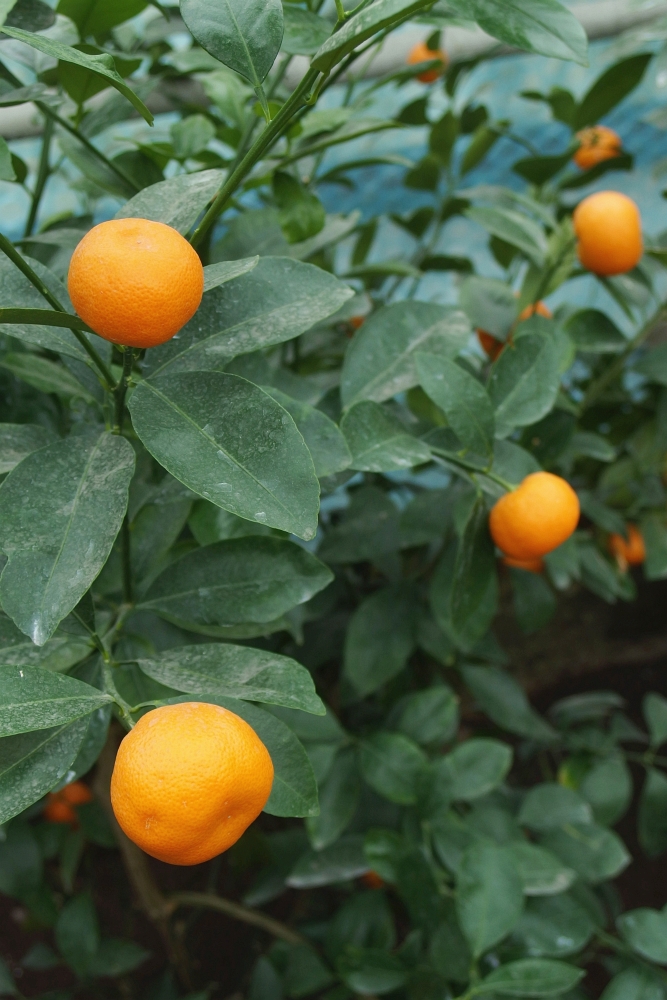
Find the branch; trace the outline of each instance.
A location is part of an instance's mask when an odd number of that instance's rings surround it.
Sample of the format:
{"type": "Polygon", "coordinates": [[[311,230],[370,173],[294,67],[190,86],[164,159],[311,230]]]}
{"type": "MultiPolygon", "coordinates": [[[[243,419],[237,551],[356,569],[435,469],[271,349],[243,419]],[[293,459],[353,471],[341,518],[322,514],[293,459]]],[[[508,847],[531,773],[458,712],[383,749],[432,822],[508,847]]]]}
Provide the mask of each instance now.
{"type": "Polygon", "coordinates": [[[189,906],[209,908],[224,913],[232,918],[264,930],[276,937],[293,945],[302,945],[308,943],[305,938],[281,922],[259,911],[227,899],[209,893],[191,892],[177,892],[170,896],[168,902],[172,911],[181,906],[189,906]]]}

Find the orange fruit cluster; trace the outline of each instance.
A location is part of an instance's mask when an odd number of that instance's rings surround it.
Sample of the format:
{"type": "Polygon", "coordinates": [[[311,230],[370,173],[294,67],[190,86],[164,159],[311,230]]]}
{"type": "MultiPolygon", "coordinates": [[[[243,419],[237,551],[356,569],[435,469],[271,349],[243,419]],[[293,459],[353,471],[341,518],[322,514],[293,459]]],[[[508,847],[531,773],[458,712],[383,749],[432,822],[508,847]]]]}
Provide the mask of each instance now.
{"type": "MultiPolygon", "coordinates": [[[[495,361],[505,346],[505,342],[501,341],[484,330],[479,329],[476,331],[480,343],[483,349],[491,361],[495,361]]],[[[542,300],[524,308],[517,319],[517,324],[523,321],[534,315],[538,315],[548,318],[552,318],[552,314],[550,310],[542,300]]],[[[512,342],[511,334],[507,342],[512,342]]]]}
{"type": "Polygon", "coordinates": [[[111,800],[115,816],[124,833],[149,855],[175,865],[196,865],[218,855],[233,845],[264,808],[271,792],[274,770],[270,755],[256,733],[242,718],[222,707],[206,703],[192,702],[161,707],[145,714],[123,740],[118,751],[111,782],[111,800]]]}
{"type": "Polygon", "coordinates": [[[622,149],[622,143],[618,134],[608,127],[601,125],[597,125],[580,130],[576,135],[580,145],[573,157],[574,163],[583,170],[588,170],[605,161],[620,156],[622,149]]]}
{"type": "Polygon", "coordinates": [[[612,276],[628,272],[638,265],[643,253],[641,218],[636,203],[624,194],[614,191],[602,191],[591,195],[582,200],[573,213],[573,223],[578,242],[578,254],[582,266],[600,276],[612,276]]]}
{"type": "Polygon", "coordinates": [[[75,310],[96,334],[113,343],[132,347],[149,348],[169,340],[187,323],[199,307],[204,291],[204,273],[200,259],[190,244],[172,227],[145,219],[129,218],[101,223],[89,231],[75,249],[69,268],[68,289],[75,310]]]}
{"type": "Polygon", "coordinates": [[[510,559],[533,566],[537,565],[536,561],[562,544],[576,529],[580,513],[578,496],[566,480],[549,472],[540,471],[527,476],[517,488],[501,497],[492,508],[489,523],[490,532],[496,546],[510,559]]]}
{"type": "Polygon", "coordinates": [[[43,809],[43,816],[48,822],[67,824],[74,826],[78,825],[78,817],[74,807],[84,804],[92,800],[93,796],[88,786],[80,781],[75,781],[56,792],[52,792],[48,794],[46,803],[43,809]]]}
{"type": "Polygon", "coordinates": [[[429,83],[433,82],[443,75],[448,65],[448,58],[445,52],[439,49],[435,50],[429,48],[425,42],[419,42],[413,47],[408,55],[407,60],[407,65],[413,65],[435,59],[439,60],[440,65],[425,71],[417,76],[418,80],[424,83],[429,83]]]}
{"type": "Polygon", "coordinates": [[[620,568],[624,571],[630,566],[642,564],[647,556],[643,537],[636,525],[629,523],[626,527],[627,538],[620,534],[611,534],[608,541],[609,550],[616,560],[620,568]]]}

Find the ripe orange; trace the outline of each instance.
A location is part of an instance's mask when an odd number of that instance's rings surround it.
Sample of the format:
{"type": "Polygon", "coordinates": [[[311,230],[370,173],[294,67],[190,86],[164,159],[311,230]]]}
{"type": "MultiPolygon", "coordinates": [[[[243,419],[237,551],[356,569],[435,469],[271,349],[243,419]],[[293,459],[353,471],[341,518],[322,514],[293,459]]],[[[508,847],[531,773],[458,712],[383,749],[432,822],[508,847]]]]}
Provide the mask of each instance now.
{"type": "Polygon", "coordinates": [[[204,284],[203,268],[197,253],[176,230],[164,224],[143,219],[128,218],[101,223],[87,233],[74,251],[68,275],[68,289],[76,312],[98,335],[117,344],[145,348],[154,346],[172,338],[195,313],[202,299],[204,284]]]}
{"type": "Polygon", "coordinates": [[[508,556],[504,556],[502,562],[507,566],[538,574],[543,573],[544,565],[542,558],[526,559],[519,559],[508,556]]]}
{"type": "Polygon", "coordinates": [[[444,72],[448,63],[448,58],[445,52],[439,49],[435,50],[428,48],[425,42],[418,42],[411,50],[407,57],[407,65],[413,65],[431,60],[438,59],[441,65],[425,71],[417,76],[418,80],[424,83],[431,83],[438,79],[444,72]]]}
{"type": "Polygon", "coordinates": [[[216,705],[194,702],[161,707],[145,714],[120,744],[111,781],[111,799],[115,816],[126,835],[151,856],[175,865],[195,865],[208,860],[231,847],[261,812],[270,795],[274,774],[273,764],[266,748],[252,728],[236,714],[216,705]]]}
{"type": "Polygon", "coordinates": [[[57,823],[67,823],[71,825],[78,825],[78,816],[73,806],[84,804],[92,800],[93,796],[87,785],[80,781],[75,781],[56,792],[49,793],[43,812],[44,817],[50,822],[57,823]]]}
{"type": "Polygon", "coordinates": [[[632,270],[642,257],[643,249],[640,213],[634,201],[621,193],[613,191],[603,191],[591,195],[582,200],[574,211],[573,218],[574,229],[578,240],[578,255],[583,267],[601,276],[617,275],[632,270]]]}
{"type": "MultiPolygon", "coordinates": [[[[491,360],[495,361],[505,346],[505,342],[501,341],[484,330],[477,329],[477,335],[482,347],[491,360]]],[[[552,318],[552,314],[550,310],[542,300],[535,304],[526,306],[519,315],[517,319],[517,323],[521,322],[529,318],[535,314],[548,318],[552,318]]],[[[507,341],[512,342],[511,334],[507,341]]]]}
{"type": "Polygon", "coordinates": [[[615,557],[620,567],[624,570],[631,565],[640,565],[645,561],[646,553],[643,537],[638,528],[633,524],[626,524],[627,539],[619,534],[613,534],[609,537],[608,544],[609,550],[615,557]]]}
{"type": "Polygon", "coordinates": [[[573,158],[575,164],[583,170],[588,170],[600,163],[620,155],[622,148],[622,143],[618,134],[608,127],[601,125],[596,125],[579,131],[576,135],[580,145],[573,158]]]}
{"type": "Polygon", "coordinates": [[[528,475],[515,490],[506,494],[497,501],[490,514],[489,527],[494,542],[503,553],[513,559],[524,561],[537,559],[556,548],[574,532],[579,519],[580,507],[578,497],[567,481],[551,473],[541,471],[528,475]]]}

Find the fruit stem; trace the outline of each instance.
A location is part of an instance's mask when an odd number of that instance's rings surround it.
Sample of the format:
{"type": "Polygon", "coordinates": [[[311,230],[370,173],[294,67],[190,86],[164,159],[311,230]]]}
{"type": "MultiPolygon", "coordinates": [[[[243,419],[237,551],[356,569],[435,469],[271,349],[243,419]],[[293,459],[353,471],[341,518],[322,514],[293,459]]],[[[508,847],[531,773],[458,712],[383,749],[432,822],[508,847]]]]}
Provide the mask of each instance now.
{"type": "Polygon", "coordinates": [[[32,196],[30,209],[24,232],[24,238],[30,236],[33,232],[40,203],[50,172],[50,166],[49,161],[54,125],[53,119],[47,118],[45,123],[37,178],[32,196]]]}
{"type": "Polygon", "coordinates": [[[262,929],[292,945],[302,945],[307,943],[303,937],[281,922],[259,911],[227,899],[209,893],[193,892],[179,892],[171,895],[168,900],[173,911],[181,906],[188,906],[201,907],[217,910],[235,919],[262,929]]]}
{"type": "Polygon", "coordinates": [[[429,444],[429,446],[432,452],[437,456],[442,456],[448,463],[457,465],[468,472],[479,474],[484,476],[502,487],[508,492],[512,492],[516,489],[518,484],[512,484],[489,469],[481,468],[473,463],[468,462],[464,459],[453,453],[429,444]]]}
{"type": "MultiPolygon", "coordinates": [[[[9,239],[0,232],[0,250],[12,261],[52,307],[56,311],[67,314],[67,311],[48,287],[16,249],[9,239]]],[[[103,377],[104,388],[108,391],[112,391],[114,380],[110,370],[83,332],[73,328],[72,332],[96,366],[103,377]]]]}

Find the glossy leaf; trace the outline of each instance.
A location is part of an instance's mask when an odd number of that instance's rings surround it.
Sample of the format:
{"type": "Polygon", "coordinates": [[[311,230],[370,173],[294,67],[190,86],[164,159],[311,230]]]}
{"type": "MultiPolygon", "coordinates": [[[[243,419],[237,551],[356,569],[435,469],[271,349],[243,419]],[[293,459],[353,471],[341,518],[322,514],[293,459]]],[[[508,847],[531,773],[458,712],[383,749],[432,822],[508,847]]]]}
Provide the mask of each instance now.
{"type": "Polygon", "coordinates": [[[647,908],[641,908],[621,914],[617,920],[617,925],[623,937],[633,950],[643,958],[667,966],[667,913],[647,908]]]}
{"type": "Polygon", "coordinates": [[[533,897],[539,897],[556,895],[565,891],[573,884],[577,877],[574,871],[563,864],[554,854],[535,844],[524,841],[518,841],[508,845],[515,859],[523,885],[524,894],[533,897]]]}
{"type": "Polygon", "coordinates": [[[637,967],[623,970],[611,980],[601,996],[601,1000],[663,1000],[664,994],[661,981],[648,969],[637,967]]]}
{"type": "Polygon", "coordinates": [[[110,29],[139,14],[147,5],[146,0],[114,0],[113,5],[109,5],[105,0],[59,0],[57,8],[58,13],[71,18],[79,29],[82,38],[107,34],[110,29]]]}
{"type": "Polygon", "coordinates": [[[584,353],[617,353],[624,350],[627,345],[627,339],[610,319],[602,312],[592,309],[585,309],[577,312],[569,319],[566,325],[567,332],[574,342],[576,349],[584,353]]]}
{"type": "Polygon", "coordinates": [[[0,666],[0,737],[6,737],[32,731],[65,725],[92,712],[111,701],[108,695],[76,679],[52,672],[41,667],[19,666],[0,666]]]}
{"type": "Polygon", "coordinates": [[[473,738],[463,742],[438,762],[438,772],[448,783],[448,790],[454,800],[470,801],[485,795],[501,784],[511,767],[513,756],[511,748],[497,740],[484,738],[473,738]]]}
{"type": "Polygon", "coordinates": [[[461,366],[447,359],[418,351],[416,358],[417,369],[422,387],[434,402],[444,411],[450,426],[465,447],[474,453],[481,455],[490,454],[492,450],[495,425],[493,407],[486,391],[481,383],[461,366]]]}
{"type": "Polygon", "coordinates": [[[484,227],[489,233],[516,248],[539,267],[543,264],[547,249],[546,237],[541,227],[529,217],[512,209],[501,207],[481,207],[475,206],[466,210],[465,214],[468,218],[484,227]]]}
{"type": "Polygon", "coordinates": [[[545,783],[534,786],[527,794],[519,811],[518,822],[536,831],[543,831],[575,823],[584,824],[592,822],[592,811],[589,804],[575,791],[562,785],[554,783],[545,783]]]}
{"type": "Polygon", "coordinates": [[[619,61],[604,72],[594,83],[581,100],[575,113],[574,128],[578,130],[590,125],[596,124],[639,84],[652,57],[652,53],[641,53],[619,61]]]}
{"type": "Polygon", "coordinates": [[[511,962],[496,969],[485,978],[475,989],[475,993],[482,995],[487,994],[516,997],[549,997],[565,993],[574,988],[586,973],[582,970],[557,960],[530,958],[511,962]]]}
{"type": "Polygon", "coordinates": [[[284,35],[281,49],[291,55],[313,55],[331,34],[332,27],[330,22],[308,10],[291,5],[286,5],[283,10],[284,16],[284,35]]]}
{"type": "Polygon", "coordinates": [[[213,169],[189,174],[181,174],[149,186],[127,201],[116,214],[114,218],[143,218],[167,224],[184,235],[190,230],[222,184],[224,175],[221,170],[213,169]]]}
{"type": "Polygon", "coordinates": [[[98,434],[93,431],[56,442],[27,457],[9,475],[0,488],[0,547],[9,560],[0,579],[0,600],[5,611],[37,645],[43,645],[53,634],[59,622],[75,607],[94,581],[108,558],[126,510],[129,483],[134,470],[134,450],[124,438],[107,433],[98,434]]]}
{"type": "Polygon", "coordinates": [[[511,290],[504,282],[494,279],[480,277],[475,275],[465,280],[461,287],[460,304],[473,326],[491,334],[504,342],[517,319],[517,302],[511,290]]]}
{"type": "Polygon", "coordinates": [[[372,4],[367,6],[351,18],[319,48],[311,62],[312,67],[326,74],[347,55],[368,38],[393,24],[403,20],[429,5],[429,0],[377,0],[372,4]]]}
{"type": "Polygon", "coordinates": [[[299,889],[315,888],[349,880],[365,873],[369,868],[364,852],[364,837],[357,835],[343,837],[334,844],[320,851],[310,851],[301,857],[286,880],[288,886],[299,889]]]}
{"type": "Polygon", "coordinates": [[[210,54],[258,88],[268,73],[280,48],[283,36],[283,16],[281,0],[221,0],[214,4],[207,0],[181,0],[180,7],[182,17],[194,37],[210,54]]]}
{"type": "Polygon", "coordinates": [[[350,343],[345,356],[341,378],[341,395],[346,409],[364,399],[381,402],[419,383],[414,356],[417,351],[425,351],[446,358],[454,358],[466,343],[470,330],[466,319],[460,311],[430,303],[407,301],[381,308],[369,317],[350,343]]]}
{"type": "Polygon", "coordinates": [[[290,415],[266,393],[245,379],[221,372],[190,372],[164,375],[139,384],[129,403],[135,430],[151,454],[177,479],[218,506],[242,517],[288,531],[308,539],[315,535],[319,505],[319,486],[308,450],[290,415]]]}
{"type": "Polygon", "coordinates": [[[401,734],[396,733],[378,732],[362,741],[359,750],[359,762],[362,775],[368,784],[384,797],[399,804],[407,805],[416,802],[419,776],[426,770],[427,760],[425,755],[415,743],[401,734]]]}
{"type": "Polygon", "coordinates": [[[17,40],[29,45],[48,56],[64,62],[73,64],[100,76],[121,93],[132,105],[139,114],[152,126],[153,116],[129,85],[125,82],[116,69],[113,56],[109,53],[91,55],[80,51],[53,38],[15,28],[11,28],[4,24],[3,33],[17,40]]]}
{"type": "Polygon", "coordinates": [[[639,805],[638,826],[639,841],[643,850],[651,857],[655,857],[667,850],[667,780],[662,771],[649,767],[641,792],[639,805]]]}
{"type": "Polygon", "coordinates": [[[543,846],[558,855],[565,864],[575,870],[585,882],[596,884],[615,877],[628,866],[631,860],[630,856],[622,840],[614,832],[593,824],[577,823],[548,833],[543,840],[543,846]]]}
{"type": "Polygon", "coordinates": [[[10,471],[31,453],[49,444],[53,439],[53,435],[44,427],[33,424],[0,424],[0,474],[4,474],[10,471]]]}
{"type": "Polygon", "coordinates": [[[271,537],[248,536],[226,540],[191,552],[169,566],[154,582],[145,596],[141,606],[191,630],[215,635],[217,628],[249,622],[270,623],[295,606],[308,600],[333,580],[330,570],[303,548],[287,540],[271,537]]]}
{"type": "Polygon", "coordinates": [[[259,261],[259,256],[233,261],[223,261],[204,267],[204,291],[207,292],[252,270],[256,267],[259,261]]]}
{"type": "MultiPolygon", "coordinates": [[[[346,748],[337,753],[325,780],[319,785],[319,795],[320,811],[319,816],[310,818],[307,822],[308,833],[312,845],[317,850],[327,847],[337,840],[352,820],[357,808],[361,791],[361,783],[355,751],[351,748],[346,748]]],[[[311,764],[313,760],[311,744],[310,753],[311,764]]]]}
{"type": "Polygon", "coordinates": [[[383,472],[409,468],[429,461],[431,453],[427,445],[409,433],[404,424],[387,409],[367,399],[358,403],[346,411],[341,422],[341,427],[351,454],[350,468],[372,472],[383,472]]]}
{"type": "Polygon", "coordinates": [[[65,398],[79,398],[91,403],[95,401],[84,386],[68,371],[60,364],[35,354],[27,352],[11,352],[4,355],[0,361],[0,367],[12,373],[16,378],[20,379],[41,392],[48,393],[53,393],[65,398]]]}
{"type": "Polygon", "coordinates": [[[642,707],[645,720],[650,734],[652,747],[657,748],[667,741],[667,699],[657,693],[651,692],[645,696],[642,707]]]}
{"type": "Polygon", "coordinates": [[[250,647],[213,643],[181,647],[164,653],[157,659],[139,659],[139,665],[144,673],[168,687],[193,694],[202,693],[278,705],[324,715],[325,709],[315,690],[311,676],[305,668],[290,658],[250,647]]]}
{"type": "Polygon", "coordinates": [[[395,585],[378,591],[361,602],[352,617],[346,634],[343,672],[357,694],[362,697],[376,690],[402,670],[415,647],[417,609],[412,591],[403,585],[395,585]]]}
{"type": "Polygon", "coordinates": [[[66,725],[4,738],[0,742],[0,822],[4,823],[24,810],[47,793],[65,776],[76,757],[87,731],[87,718],[82,717],[66,725]]]}
{"type": "Polygon", "coordinates": [[[457,875],[457,910],[460,924],[474,957],[478,958],[510,933],[520,917],[523,906],[523,891],[522,882],[514,859],[508,849],[485,841],[471,846],[464,852],[457,875]]]}
{"type": "Polygon", "coordinates": [[[287,258],[263,257],[255,268],[235,281],[206,293],[195,316],[174,338],[150,352],[148,371],[154,374],[170,366],[171,371],[222,369],[225,363],[238,355],[265,348],[297,336],[337,311],[353,293],[351,289],[320,268],[287,258]]]}
{"type": "Polygon", "coordinates": [[[488,530],[488,518],[483,501],[478,497],[471,510],[456,554],[451,582],[451,601],[450,605],[451,625],[458,643],[465,649],[471,648],[486,632],[496,611],[498,596],[498,585],[496,573],[494,548],[488,530]]]}
{"type": "Polygon", "coordinates": [[[318,479],[349,468],[351,460],[350,450],[343,434],[336,424],[323,412],[307,403],[292,398],[279,390],[265,385],[263,390],[273,397],[291,416],[304,439],[312,458],[318,479]]]}
{"type": "Polygon", "coordinates": [[[567,8],[554,0],[475,0],[470,4],[457,0],[449,6],[461,16],[474,19],[483,30],[511,46],[557,58],[573,60],[587,66],[587,40],[583,27],[567,8]]]}
{"type": "Polygon", "coordinates": [[[551,742],[558,738],[557,732],[531,707],[521,686],[506,671],[493,667],[470,666],[464,665],[462,671],[464,681],[485,713],[500,727],[523,737],[540,741],[551,742]]]}
{"type": "MultiPolygon", "coordinates": [[[[492,370],[488,390],[495,409],[497,434],[501,437],[507,437],[515,427],[525,426],[536,422],[551,410],[558,391],[560,380],[558,349],[555,340],[536,332],[521,337],[502,351],[492,370]]],[[[535,323],[534,319],[525,323],[535,323]]]]}

